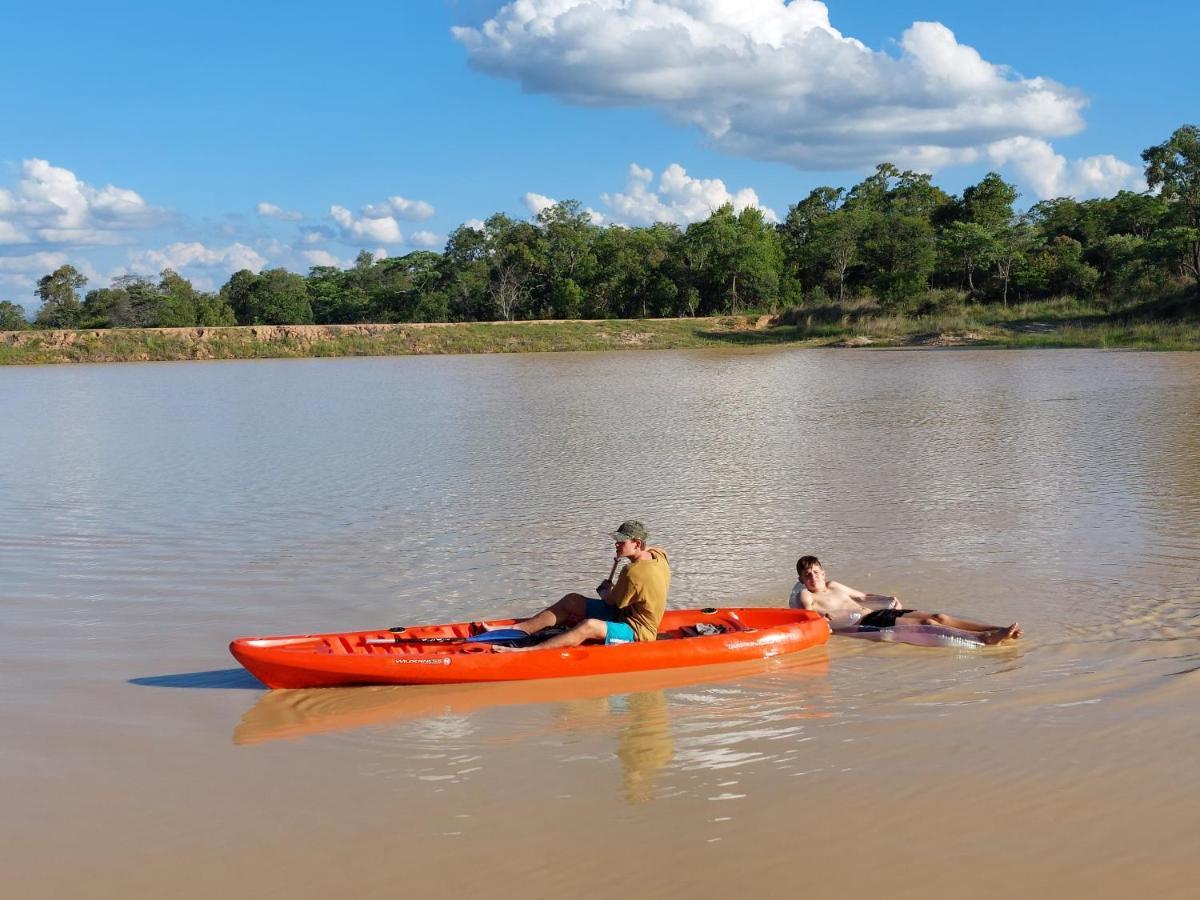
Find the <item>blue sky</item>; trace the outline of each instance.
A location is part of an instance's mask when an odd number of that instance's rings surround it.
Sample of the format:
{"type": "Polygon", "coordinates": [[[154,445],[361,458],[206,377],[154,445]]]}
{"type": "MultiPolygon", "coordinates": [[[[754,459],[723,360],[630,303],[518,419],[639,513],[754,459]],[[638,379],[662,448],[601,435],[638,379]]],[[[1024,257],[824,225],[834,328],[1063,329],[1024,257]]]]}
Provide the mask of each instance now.
{"type": "Polygon", "coordinates": [[[65,261],[85,272],[92,288],[128,271],[153,275],[168,265],[212,290],[238,268],[347,264],[361,248],[390,256],[441,245],[450,229],[499,211],[526,218],[551,199],[578,198],[604,223],[644,224],[659,217],[687,224],[725,200],[760,205],[779,217],[818,184],[852,185],[883,159],[934,173],[936,183],[955,193],[994,168],[1019,185],[1024,206],[1050,195],[1096,196],[1141,186],[1140,151],[1200,117],[1191,44],[1200,24],[1200,4],[1170,0],[1142,7],[1106,2],[1011,0],[1007,3],[736,0],[526,0],[518,4],[465,0],[382,3],[365,1],[344,8],[322,3],[109,3],[5,4],[0,60],[0,297],[36,308],[35,280],[65,261]]]}

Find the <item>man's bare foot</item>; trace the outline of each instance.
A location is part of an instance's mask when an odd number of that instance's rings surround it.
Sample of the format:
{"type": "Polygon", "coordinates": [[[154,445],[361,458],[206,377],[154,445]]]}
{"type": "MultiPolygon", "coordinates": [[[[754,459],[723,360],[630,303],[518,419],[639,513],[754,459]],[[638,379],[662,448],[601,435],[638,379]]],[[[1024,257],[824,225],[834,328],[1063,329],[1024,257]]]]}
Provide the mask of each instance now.
{"type": "Polygon", "coordinates": [[[521,652],[529,650],[536,649],[536,647],[522,647],[508,646],[500,644],[490,644],[491,649],[495,652],[507,653],[508,652],[521,652]]]}
{"type": "Polygon", "coordinates": [[[1016,640],[1023,636],[1023,631],[1017,623],[1014,623],[1009,626],[998,628],[980,634],[981,639],[985,645],[994,645],[1011,640],[1016,640]]]}

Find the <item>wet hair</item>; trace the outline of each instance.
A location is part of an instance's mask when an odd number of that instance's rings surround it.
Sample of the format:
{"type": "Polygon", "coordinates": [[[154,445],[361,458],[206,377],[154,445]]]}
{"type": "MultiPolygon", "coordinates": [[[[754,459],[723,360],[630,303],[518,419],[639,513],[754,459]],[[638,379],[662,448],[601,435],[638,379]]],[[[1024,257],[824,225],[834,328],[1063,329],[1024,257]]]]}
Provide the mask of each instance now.
{"type": "Polygon", "coordinates": [[[801,557],[797,562],[796,567],[799,578],[802,580],[805,574],[814,567],[822,564],[816,556],[807,555],[801,557]]]}

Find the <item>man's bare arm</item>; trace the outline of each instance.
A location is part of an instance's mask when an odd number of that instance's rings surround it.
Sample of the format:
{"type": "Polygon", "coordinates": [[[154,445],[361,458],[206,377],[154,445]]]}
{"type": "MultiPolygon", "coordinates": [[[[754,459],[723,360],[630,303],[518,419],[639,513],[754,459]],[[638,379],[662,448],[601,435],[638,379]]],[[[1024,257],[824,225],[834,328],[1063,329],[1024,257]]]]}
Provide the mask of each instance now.
{"type": "Polygon", "coordinates": [[[856,602],[860,602],[866,598],[867,594],[851,587],[831,580],[828,584],[830,588],[843,594],[856,602]]]}
{"type": "Polygon", "coordinates": [[[860,602],[871,605],[873,609],[900,609],[899,597],[892,595],[866,594],[860,602]]]}
{"type": "Polygon", "coordinates": [[[884,595],[868,593],[843,585],[834,582],[830,582],[831,587],[835,586],[844,591],[847,596],[862,607],[864,611],[873,611],[879,609],[900,608],[898,597],[890,595],[884,595]]]}

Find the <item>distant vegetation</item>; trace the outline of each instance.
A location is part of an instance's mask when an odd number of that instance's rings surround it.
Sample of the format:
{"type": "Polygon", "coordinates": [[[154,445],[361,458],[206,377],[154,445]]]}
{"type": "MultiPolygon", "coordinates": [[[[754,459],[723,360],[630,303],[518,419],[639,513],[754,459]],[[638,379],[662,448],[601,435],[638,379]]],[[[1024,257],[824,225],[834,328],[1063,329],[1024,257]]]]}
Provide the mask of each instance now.
{"type": "Polygon", "coordinates": [[[787,310],[784,322],[813,324],[834,314],[827,327],[847,331],[867,310],[876,320],[930,317],[962,322],[1007,319],[1009,307],[1039,303],[1080,310],[1081,320],[1120,314],[1122,320],[1194,319],[1200,311],[1200,128],[1189,124],[1143,154],[1149,191],[1080,202],[1068,197],[1040,202],[1017,215],[1017,190],[993,172],[955,197],[932,184],[930,176],[884,164],[853,188],[820,187],[790,207],[785,222],[770,225],[756,207],[737,212],[728,204],[686,228],[660,222],[648,227],[594,226],[578,201],[564,201],[541,212],[535,224],[496,213],[479,229],[463,226],[451,232],[443,253],[421,251],[379,261],[364,250],[352,268],[315,267],[305,276],[279,269],[236,272],[217,294],[199,291],[170,269],[153,278],[127,275],[81,296],[87,279],[67,264],[38,281],[41,308],[31,324],[17,304],[0,301],[0,330],[295,324],[450,322],[545,319],[619,319],[709,316],[787,310]]]}

